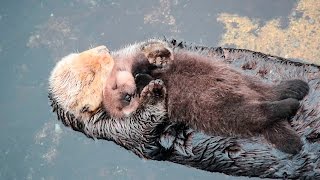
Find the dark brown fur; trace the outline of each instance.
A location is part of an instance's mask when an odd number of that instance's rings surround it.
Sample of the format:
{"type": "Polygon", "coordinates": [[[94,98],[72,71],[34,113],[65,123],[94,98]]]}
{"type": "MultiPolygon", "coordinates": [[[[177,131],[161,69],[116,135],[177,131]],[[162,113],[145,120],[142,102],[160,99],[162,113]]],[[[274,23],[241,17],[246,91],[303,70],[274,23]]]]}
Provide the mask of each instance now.
{"type": "Polygon", "coordinates": [[[208,134],[215,135],[235,136],[248,137],[262,135],[280,149],[289,153],[297,153],[301,148],[302,144],[298,135],[291,127],[287,120],[294,115],[299,107],[299,101],[308,93],[308,84],[300,80],[294,80],[282,82],[278,85],[273,85],[265,84],[251,77],[242,74],[225,64],[211,59],[193,52],[185,51],[179,51],[174,53],[174,60],[170,62],[164,70],[156,70],[151,76],[163,80],[168,92],[167,97],[167,106],[169,119],[173,121],[184,122],[196,129],[208,134]]]}
{"type": "Polygon", "coordinates": [[[133,112],[135,112],[138,108],[144,106],[143,102],[146,98],[140,98],[139,94],[146,85],[152,80],[151,76],[142,75],[137,73],[149,73],[152,68],[149,66],[151,66],[146,60],[145,56],[141,53],[138,53],[133,56],[117,58],[109,78],[108,79],[104,88],[103,95],[103,104],[105,109],[111,117],[121,118],[129,116],[133,112]],[[139,81],[137,85],[135,83],[135,78],[139,81]]]}
{"type": "MultiPolygon", "coordinates": [[[[291,127],[287,120],[294,115],[299,107],[299,101],[308,93],[308,84],[300,80],[294,80],[282,82],[277,85],[273,85],[265,84],[251,77],[242,74],[225,64],[193,52],[187,51],[180,51],[172,53],[172,51],[161,43],[153,42],[147,42],[133,55],[126,56],[127,61],[123,61],[123,58],[119,58],[129,68],[131,73],[136,77],[140,72],[148,78],[150,74],[153,78],[163,80],[167,90],[167,108],[169,119],[173,121],[186,123],[195,129],[211,135],[216,135],[250,137],[262,135],[282,151],[294,154],[300,151],[302,144],[298,135],[291,127]],[[149,68],[154,66],[145,66],[145,60],[160,68],[155,70],[149,68]],[[143,69],[139,66],[144,63],[143,69]]],[[[117,99],[107,99],[110,105],[105,107],[111,109],[113,104],[118,104],[117,99]]],[[[125,115],[135,111],[138,107],[130,105],[130,112],[125,115]]],[[[137,99],[131,99],[132,103],[135,102],[141,105],[142,102],[137,99]]],[[[118,93],[126,93],[127,89],[117,89],[118,93]]],[[[137,85],[146,83],[142,83],[136,78],[137,85]]]]}

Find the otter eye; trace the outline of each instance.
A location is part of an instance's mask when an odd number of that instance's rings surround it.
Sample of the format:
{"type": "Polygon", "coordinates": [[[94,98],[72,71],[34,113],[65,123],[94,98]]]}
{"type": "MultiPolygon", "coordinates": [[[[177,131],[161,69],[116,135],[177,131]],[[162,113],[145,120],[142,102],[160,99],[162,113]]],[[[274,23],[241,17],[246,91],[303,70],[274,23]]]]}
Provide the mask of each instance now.
{"type": "Polygon", "coordinates": [[[125,101],[130,102],[132,98],[133,97],[129,94],[126,94],[124,98],[125,101]]]}

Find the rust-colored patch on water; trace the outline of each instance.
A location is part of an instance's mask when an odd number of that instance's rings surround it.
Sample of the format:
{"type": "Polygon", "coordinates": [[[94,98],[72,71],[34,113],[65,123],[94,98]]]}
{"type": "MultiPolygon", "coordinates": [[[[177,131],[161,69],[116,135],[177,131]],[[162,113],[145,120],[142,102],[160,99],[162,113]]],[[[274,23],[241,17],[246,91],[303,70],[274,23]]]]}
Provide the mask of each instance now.
{"type": "Polygon", "coordinates": [[[288,58],[302,59],[312,63],[320,64],[320,0],[300,0],[286,21],[289,21],[287,27],[281,27],[281,19],[279,18],[268,21],[262,25],[258,23],[262,20],[243,17],[233,14],[223,13],[219,15],[218,20],[224,24],[226,31],[221,40],[219,45],[234,45],[238,48],[243,48],[288,58]]]}
{"type": "Polygon", "coordinates": [[[179,32],[178,27],[177,29],[176,21],[175,17],[171,14],[172,8],[172,6],[174,6],[178,4],[178,2],[176,1],[164,0],[160,0],[158,5],[153,7],[152,6],[152,11],[145,14],[144,19],[144,23],[147,24],[165,24],[169,25],[171,32],[179,32]]]}

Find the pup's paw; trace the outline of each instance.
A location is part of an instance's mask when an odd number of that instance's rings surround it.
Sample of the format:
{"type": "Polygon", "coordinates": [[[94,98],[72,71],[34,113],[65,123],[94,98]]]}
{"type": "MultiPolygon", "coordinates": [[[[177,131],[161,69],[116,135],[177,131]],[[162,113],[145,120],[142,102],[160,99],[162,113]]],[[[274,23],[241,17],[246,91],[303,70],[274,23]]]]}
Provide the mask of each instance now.
{"type": "Polygon", "coordinates": [[[154,40],[156,41],[150,41],[142,45],[141,49],[144,54],[147,58],[149,62],[159,68],[163,68],[167,65],[174,59],[172,49],[164,42],[154,40]]]}
{"type": "Polygon", "coordinates": [[[145,86],[141,92],[140,97],[141,102],[146,103],[154,103],[158,101],[156,100],[161,100],[165,99],[166,93],[166,89],[162,80],[158,79],[157,80],[153,80],[146,86],[145,86]]]}
{"type": "Polygon", "coordinates": [[[307,82],[301,80],[295,79],[297,80],[290,80],[281,82],[280,84],[275,87],[275,90],[278,94],[278,96],[280,100],[282,99],[293,98],[299,100],[301,100],[308,94],[309,90],[309,86],[307,82]]]}

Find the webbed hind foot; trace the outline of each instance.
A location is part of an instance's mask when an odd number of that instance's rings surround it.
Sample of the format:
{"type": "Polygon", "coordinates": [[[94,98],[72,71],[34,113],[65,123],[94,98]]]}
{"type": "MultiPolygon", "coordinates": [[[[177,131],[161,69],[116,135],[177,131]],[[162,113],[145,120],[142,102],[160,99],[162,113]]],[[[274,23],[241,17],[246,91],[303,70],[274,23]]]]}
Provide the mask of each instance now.
{"type": "Polygon", "coordinates": [[[299,136],[295,130],[290,126],[289,122],[285,121],[281,121],[276,123],[275,123],[268,127],[263,133],[265,138],[270,142],[275,145],[276,148],[286,153],[292,154],[296,154],[301,150],[303,145],[301,140],[299,136]]]}
{"type": "Polygon", "coordinates": [[[267,115],[268,119],[271,119],[272,121],[285,118],[289,118],[295,115],[300,105],[299,101],[296,99],[290,98],[282,100],[270,102],[266,102],[262,104],[262,107],[264,111],[267,115]]]}
{"type": "Polygon", "coordinates": [[[275,91],[279,100],[290,98],[295,98],[293,99],[301,100],[308,94],[309,90],[309,86],[307,82],[300,80],[296,79],[294,80],[290,80],[281,82],[281,83],[276,86],[275,87],[275,91]]]}

